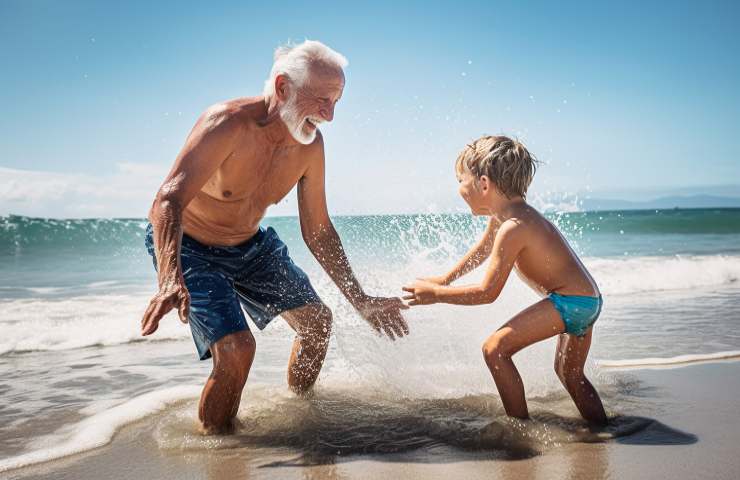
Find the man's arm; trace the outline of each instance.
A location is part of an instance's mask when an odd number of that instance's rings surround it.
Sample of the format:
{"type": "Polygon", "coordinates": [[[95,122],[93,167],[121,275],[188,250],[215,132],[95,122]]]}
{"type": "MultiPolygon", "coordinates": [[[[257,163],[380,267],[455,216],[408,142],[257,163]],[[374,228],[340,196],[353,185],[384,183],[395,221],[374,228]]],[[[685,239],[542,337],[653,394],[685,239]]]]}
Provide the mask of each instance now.
{"type": "Polygon", "coordinates": [[[491,254],[495,237],[500,224],[493,216],[489,220],[488,225],[482,237],[450,271],[443,276],[423,279],[442,285],[448,285],[463,276],[479,267],[491,254]]]}
{"type": "Polygon", "coordinates": [[[398,310],[407,308],[399,298],[371,297],[365,294],[353,272],[340,239],[329,217],[325,194],[325,162],[322,136],[318,132],[316,141],[311,148],[309,165],[298,185],[298,199],[300,222],[303,237],[310,251],[347,299],[378,332],[383,331],[392,339],[396,336],[401,337],[408,333],[408,326],[398,310]]]}
{"type": "Polygon", "coordinates": [[[189,309],[190,297],[185,284],[180,264],[180,250],[182,234],[182,212],[230,153],[240,125],[222,108],[213,108],[208,110],[198,119],[174,165],[157,193],[148,217],[153,226],[153,237],[157,263],[159,292],[152,298],[141,322],[142,335],[148,335],[156,331],[160,319],[173,308],[177,308],[181,321],[186,323],[189,309]]]}
{"type": "Polygon", "coordinates": [[[475,305],[491,303],[497,299],[505,284],[518,256],[524,247],[526,233],[522,225],[510,220],[501,225],[493,243],[490,263],[483,281],[479,284],[455,287],[437,285],[423,280],[402,288],[410,295],[404,295],[404,299],[409,300],[409,305],[419,305],[437,303],[445,303],[465,305],[475,305]]]}

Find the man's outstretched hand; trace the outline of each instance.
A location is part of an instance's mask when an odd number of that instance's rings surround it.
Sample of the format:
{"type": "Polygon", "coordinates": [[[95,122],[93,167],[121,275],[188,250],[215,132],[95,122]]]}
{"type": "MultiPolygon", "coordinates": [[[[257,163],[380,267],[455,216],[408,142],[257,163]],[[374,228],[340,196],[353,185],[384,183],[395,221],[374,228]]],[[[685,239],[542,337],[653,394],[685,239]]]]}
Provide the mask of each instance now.
{"type": "Polygon", "coordinates": [[[184,323],[188,323],[188,317],[190,305],[190,295],[183,281],[171,282],[163,284],[158,293],[151,299],[148,307],[144,314],[141,323],[141,333],[143,337],[153,333],[157,330],[160,319],[172,309],[177,308],[180,320],[184,323]]]}
{"type": "Polygon", "coordinates": [[[380,334],[385,333],[392,341],[397,337],[402,337],[409,334],[409,329],[407,323],[399,311],[410,308],[404,304],[400,298],[374,297],[367,297],[355,306],[362,317],[380,334]]]}

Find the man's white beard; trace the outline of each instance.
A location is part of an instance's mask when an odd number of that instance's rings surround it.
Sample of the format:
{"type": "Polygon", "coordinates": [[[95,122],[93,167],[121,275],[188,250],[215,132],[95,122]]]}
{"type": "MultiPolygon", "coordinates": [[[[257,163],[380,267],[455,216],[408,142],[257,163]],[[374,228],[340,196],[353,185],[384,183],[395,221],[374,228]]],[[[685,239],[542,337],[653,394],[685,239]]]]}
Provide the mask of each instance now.
{"type": "Polygon", "coordinates": [[[281,119],[285,124],[293,138],[298,142],[305,145],[311,144],[315,140],[317,128],[315,128],[306,133],[303,128],[306,121],[306,117],[301,118],[295,105],[295,97],[290,97],[280,110],[279,113],[281,119]]]}

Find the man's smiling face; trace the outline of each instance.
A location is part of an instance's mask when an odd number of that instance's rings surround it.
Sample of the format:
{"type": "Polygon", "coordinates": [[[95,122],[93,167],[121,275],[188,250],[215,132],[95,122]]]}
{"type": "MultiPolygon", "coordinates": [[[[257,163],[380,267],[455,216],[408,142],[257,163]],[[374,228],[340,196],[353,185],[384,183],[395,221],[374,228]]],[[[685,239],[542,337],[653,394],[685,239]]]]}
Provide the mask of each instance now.
{"type": "Polygon", "coordinates": [[[334,117],[334,110],[337,102],[341,98],[345,82],[344,75],[341,69],[337,69],[316,65],[311,68],[304,82],[296,87],[294,83],[290,85],[288,97],[280,110],[280,116],[295,140],[303,144],[311,144],[315,139],[318,125],[324,122],[332,121],[334,117]]]}

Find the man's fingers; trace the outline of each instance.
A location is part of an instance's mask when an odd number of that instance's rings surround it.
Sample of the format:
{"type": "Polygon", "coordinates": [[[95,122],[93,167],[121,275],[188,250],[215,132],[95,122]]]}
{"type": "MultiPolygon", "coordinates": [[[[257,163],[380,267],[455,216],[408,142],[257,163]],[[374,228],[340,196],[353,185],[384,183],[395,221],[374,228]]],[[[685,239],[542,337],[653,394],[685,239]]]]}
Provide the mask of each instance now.
{"type": "Polygon", "coordinates": [[[187,324],[188,322],[188,317],[190,306],[190,297],[188,293],[181,294],[180,301],[178,311],[181,322],[187,324]]]}
{"type": "Polygon", "coordinates": [[[403,286],[402,289],[404,291],[412,293],[414,292],[414,287],[408,286],[403,286]]]}
{"type": "Polygon", "coordinates": [[[142,330],[142,336],[146,336],[151,334],[155,332],[157,330],[158,326],[158,322],[151,321],[150,323],[145,324],[142,330]]]}
{"type": "Polygon", "coordinates": [[[382,327],[387,336],[393,341],[395,341],[395,336],[394,336],[392,328],[387,324],[383,324],[383,327],[382,327]]]}
{"type": "Polygon", "coordinates": [[[142,336],[146,336],[152,333],[156,330],[158,326],[158,322],[154,318],[154,317],[151,313],[145,317],[143,321],[141,331],[142,336]]]}
{"type": "Polygon", "coordinates": [[[147,322],[154,308],[154,303],[150,303],[142,317],[141,322],[142,328],[147,322]]]}
{"type": "Polygon", "coordinates": [[[394,340],[393,332],[389,327],[387,323],[385,315],[375,313],[372,318],[372,322],[373,324],[381,335],[385,334],[392,340],[394,340]]]}
{"type": "Polygon", "coordinates": [[[404,334],[405,335],[409,335],[410,332],[407,321],[402,317],[404,316],[399,315],[399,320],[398,324],[399,324],[404,334]]]}
{"type": "Polygon", "coordinates": [[[369,317],[368,322],[371,326],[376,332],[377,334],[382,335],[381,329],[378,321],[376,316],[374,316],[370,318],[369,317]]]}
{"type": "Polygon", "coordinates": [[[155,306],[153,313],[153,320],[159,321],[164,315],[172,309],[172,305],[168,302],[158,302],[155,306]]]}
{"type": "Polygon", "coordinates": [[[389,320],[395,332],[398,337],[402,337],[408,334],[408,327],[405,322],[400,312],[395,312],[394,314],[390,315],[389,320]]]}
{"type": "Polygon", "coordinates": [[[415,298],[415,295],[413,294],[409,294],[411,295],[404,295],[402,298],[405,300],[410,300],[415,298]]]}
{"type": "Polygon", "coordinates": [[[402,300],[401,298],[396,297],[394,298],[393,299],[393,303],[394,307],[401,309],[406,309],[408,308],[402,300]]]}
{"type": "Polygon", "coordinates": [[[402,300],[397,297],[386,299],[381,307],[381,311],[384,313],[402,308],[404,308],[404,304],[402,300]]]}
{"type": "Polygon", "coordinates": [[[152,301],[147,308],[142,318],[141,323],[141,333],[143,337],[152,333],[156,330],[155,312],[159,304],[156,302],[152,301]]]}
{"type": "Polygon", "coordinates": [[[188,321],[189,308],[184,302],[182,303],[181,303],[178,309],[178,316],[181,322],[187,325],[188,321]]]}
{"type": "Polygon", "coordinates": [[[391,324],[393,330],[395,334],[398,338],[402,338],[404,336],[404,332],[399,322],[395,321],[391,324]]]}

